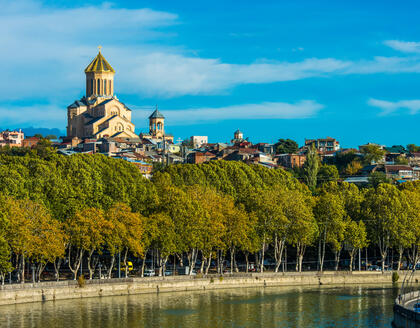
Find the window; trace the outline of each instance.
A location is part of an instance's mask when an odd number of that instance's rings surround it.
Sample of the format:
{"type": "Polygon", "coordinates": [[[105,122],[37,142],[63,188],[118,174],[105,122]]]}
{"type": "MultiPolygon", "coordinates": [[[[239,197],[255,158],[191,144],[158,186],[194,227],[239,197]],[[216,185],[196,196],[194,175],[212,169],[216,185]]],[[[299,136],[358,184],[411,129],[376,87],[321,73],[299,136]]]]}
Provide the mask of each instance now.
{"type": "Polygon", "coordinates": [[[98,78],[97,83],[97,93],[99,96],[100,92],[100,81],[98,78]]]}
{"type": "Polygon", "coordinates": [[[94,92],[93,91],[94,87],[94,83],[93,79],[90,79],[90,93],[89,93],[91,96],[94,92]]]}
{"type": "Polygon", "coordinates": [[[106,95],[107,87],[106,80],[104,80],[104,92],[106,95]]]}
{"type": "Polygon", "coordinates": [[[112,80],[109,81],[109,85],[110,91],[109,92],[112,96],[112,80]]]}

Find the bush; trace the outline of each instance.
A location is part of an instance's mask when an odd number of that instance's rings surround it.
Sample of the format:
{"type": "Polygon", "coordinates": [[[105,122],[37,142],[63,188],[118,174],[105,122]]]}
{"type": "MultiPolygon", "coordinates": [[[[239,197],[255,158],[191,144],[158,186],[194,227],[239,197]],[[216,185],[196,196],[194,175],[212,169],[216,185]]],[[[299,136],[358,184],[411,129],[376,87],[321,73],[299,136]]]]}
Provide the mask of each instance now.
{"type": "Polygon", "coordinates": [[[80,275],[78,278],[78,284],[80,288],[83,288],[85,286],[86,282],[84,276],[85,275],[80,275]]]}
{"type": "Polygon", "coordinates": [[[220,282],[224,281],[223,280],[223,276],[220,276],[219,279],[220,282]]]}
{"type": "Polygon", "coordinates": [[[397,272],[393,272],[392,275],[392,282],[394,283],[398,282],[399,278],[399,276],[397,272]]]}
{"type": "Polygon", "coordinates": [[[210,283],[214,283],[214,281],[213,276],[212,278],[211,276],[210,283]]]}

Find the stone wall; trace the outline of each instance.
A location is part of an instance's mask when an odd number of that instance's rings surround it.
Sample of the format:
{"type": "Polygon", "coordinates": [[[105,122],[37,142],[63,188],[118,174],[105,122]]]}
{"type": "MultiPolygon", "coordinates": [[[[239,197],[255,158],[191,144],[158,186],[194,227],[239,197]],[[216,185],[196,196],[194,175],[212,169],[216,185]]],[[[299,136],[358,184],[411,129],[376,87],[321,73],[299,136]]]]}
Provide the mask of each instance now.
{"type": "Polygon", "coordinates": [[[252,287],[287,286],[332,285],[359,284],[391,283],[391,273],[362,272],[352,273],[328,273],[320,274],[312,272],[303,274],[293,273],[262,273],[225,275],[221,277],[213,275],[204,278],[195,276],[154,277],[98,280],[87,280],[84,287],[79,287],[77,281],[45,282],[21,285],[17,284],[0,286],[0,305],[56,300],[91,297],[113,296],[122,295],[199,290],[252,287]]]}

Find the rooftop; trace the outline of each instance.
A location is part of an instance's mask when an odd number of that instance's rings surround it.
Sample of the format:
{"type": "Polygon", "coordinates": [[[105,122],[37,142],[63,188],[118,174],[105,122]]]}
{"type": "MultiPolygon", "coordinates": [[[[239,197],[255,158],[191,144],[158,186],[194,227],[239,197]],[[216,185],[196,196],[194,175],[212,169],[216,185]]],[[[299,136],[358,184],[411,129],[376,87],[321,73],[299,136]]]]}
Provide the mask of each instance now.
{"type": "Polygon", "coordinates": [[[86,73],[99,73],[108,72],[115,73],[115,71],[102,55],[100,51],[99,51],[98,55],[94,58],[92,62],[86,67],[85,72],[86,73]]]}

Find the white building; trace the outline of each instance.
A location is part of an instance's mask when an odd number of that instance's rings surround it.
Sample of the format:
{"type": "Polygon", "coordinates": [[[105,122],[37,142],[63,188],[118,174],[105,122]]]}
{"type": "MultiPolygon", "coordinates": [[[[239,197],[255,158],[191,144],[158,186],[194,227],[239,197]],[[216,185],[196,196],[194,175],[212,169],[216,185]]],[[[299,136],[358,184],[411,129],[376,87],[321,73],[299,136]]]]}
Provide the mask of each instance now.
{"type": "Polygon", "coordinates": [[[202,146],[203,144],[207,144],[208,142],[208,136],[191,136],[191,141],[194,146],[194,148],[198,148],[202,146]]]}

